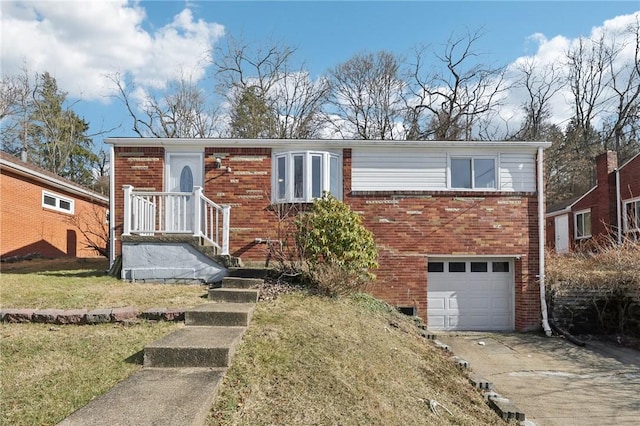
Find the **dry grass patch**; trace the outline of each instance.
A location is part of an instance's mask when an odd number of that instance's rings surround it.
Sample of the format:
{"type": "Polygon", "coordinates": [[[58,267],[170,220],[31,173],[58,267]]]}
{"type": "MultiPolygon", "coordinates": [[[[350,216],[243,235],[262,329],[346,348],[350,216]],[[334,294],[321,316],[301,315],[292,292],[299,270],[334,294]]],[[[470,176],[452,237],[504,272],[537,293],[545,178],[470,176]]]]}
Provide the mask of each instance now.
{"type": "Polygon", "coordinates": [[[558,317],[560,325],[572,333],[589,334],[617,335],[617,341],[622,336],[640,338],[640,242],[626,241],[620,245],[608,240],[600,243],[596,240],[589,243],[588,250],[564,255],[551,254],[546,256],[546,269],[548,288],[548,299],[552,317],[558,317]]]}
{"type": "Polygon", "coordinates": [[[201,284],[186,285],[129,283],[103,274],[108,262],[101,259],[56,259],[54,260],[35,260],[2,265],[2,273],[0,277],[0,306],[11,308],[27,308],[88,309],[132,306],[142,309],[156,307],[179,308],[192,307],[202,303],[207,291],[206,286],[201,284]]]}
{"type": "Polygon", "coordinates": [[[141,351],[145,345],[176,329],[179,325],[172,323],[152,323],[142,322],[134,325],[58,326],[54,327],[44,324],[0,324],[1,342],[0,375],[2,386],[2,397],[0,401],[0,424],[13,425],[48,425],[55,424],[96,397],[104,393],[116,384],[141,368],[141,351]]]}
{"type": "Polygon", "coordinates": [[[546,261],[546,275],[551,286],[563,282],[578,283],[582,285],[594,287],[612,287],[619,288],[623,286],[630,289],[640,289],[640,242],[626,241],[620,246],[610,241],[601,244],[593,243],[589,246],[589,250],[567,254],[548,254],[546,261]]]}
{"type": "Polygon", "coordinates": [[[476,391],[471,388],[464,373],[440,351],[419,335],[414,323],[371,297],[359,295],[339,300],[298,294],[280,296],[275,302],[259,304],[244,341],[237,351],[209,420],[209,424],[258,425],[278,424],[299,425],[351,425],[374,424],[394,425],[417,424],[500,424],[499,420],[476,391]],[[437,418],[424,400],[436,400],[453,412],[451,417],[445,411],[437,418]]]}

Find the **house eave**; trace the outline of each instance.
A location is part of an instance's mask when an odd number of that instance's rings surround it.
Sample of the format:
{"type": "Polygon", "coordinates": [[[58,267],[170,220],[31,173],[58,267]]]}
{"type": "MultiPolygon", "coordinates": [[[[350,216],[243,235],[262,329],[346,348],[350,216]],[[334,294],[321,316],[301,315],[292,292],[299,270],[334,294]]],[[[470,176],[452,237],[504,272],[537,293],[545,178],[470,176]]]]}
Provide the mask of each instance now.
{"type": "Polygon", "coordinates": [[[582,195],[573,202],[564,208],[559,210],[551,211],[546,213],[545,216],[547,218],[553,217],[562,214],[566,213],[570,213],[575,205],[583,199],[589,194],[597,188],[597,185],[596,185],[582,195]]]}
{"type": "Polygon", "coordinates": [[[30,177],[39,182],[47,184],[53,187],[66,192],[89,199],[99,201],[108,206],[110,199],[99,194],[76,185],[71,184],[60,179],[49,176],[10,161],[0,158],[0,164],[4,168],[10,169],[15,173],[26,177],[30,177]]]}
{"type": "Polygon", "coordinates": [[[122,138],[105,138],[104,143],[116,146],[140,147],[152,146],[196,148],[209,147],[235,147],[244,148],[267,147],[272,148],[296,146],[301,144],[332,148],[359,148],[394,147],[409,148],[413,147],[426,148],[447,148],[451,147],[462,148],[500,148],[534,150],[540,147],[547,148],[551,146],[551,142],[539,142],[533,141],[523,142],[501,141],[418,141],[396,140],[356,140],[334,139],[240,139],[218,138],[201,138],[197,139],[187,138],[134,138],[130,137],[122,138]]]}

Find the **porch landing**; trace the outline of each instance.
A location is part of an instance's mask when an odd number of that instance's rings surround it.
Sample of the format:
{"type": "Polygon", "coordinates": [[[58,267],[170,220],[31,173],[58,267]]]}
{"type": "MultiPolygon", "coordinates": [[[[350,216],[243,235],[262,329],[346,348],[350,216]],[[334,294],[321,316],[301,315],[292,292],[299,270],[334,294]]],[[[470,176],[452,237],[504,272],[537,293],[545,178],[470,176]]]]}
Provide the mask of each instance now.
{"type": "Polygon", "coordinates": [[[207,244],[203,239],[192,235],[174,234],[160,234],[151,236],[130,235],[122,237],[122,267],[121,278],[130,281],[177,283],[197,281],[210,283],[220,281],[226,275],[228,267],[239,266],[239,259],[226,255],[218,255],[215,247],[207,244]]]}

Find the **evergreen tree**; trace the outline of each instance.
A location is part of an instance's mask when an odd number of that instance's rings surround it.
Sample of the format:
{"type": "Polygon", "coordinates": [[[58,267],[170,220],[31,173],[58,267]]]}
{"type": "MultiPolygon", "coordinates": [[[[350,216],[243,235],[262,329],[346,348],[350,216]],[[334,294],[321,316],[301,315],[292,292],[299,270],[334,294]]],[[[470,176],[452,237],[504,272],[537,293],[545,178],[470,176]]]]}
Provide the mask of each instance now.
{"type": "Polygon", "coordinates": [[[46,73],[38,75],[31,108],[27,132],[28,136],[27,147],[29,161],[63,177],[84,185],[91,185],[93,181],[93,166],[97,160],[97,156],[92,152],[93,142],[87,135],[89,125],[72,110],[65,105],[66,99],[66,93],[59,91],[55,78],[46,73]]]}

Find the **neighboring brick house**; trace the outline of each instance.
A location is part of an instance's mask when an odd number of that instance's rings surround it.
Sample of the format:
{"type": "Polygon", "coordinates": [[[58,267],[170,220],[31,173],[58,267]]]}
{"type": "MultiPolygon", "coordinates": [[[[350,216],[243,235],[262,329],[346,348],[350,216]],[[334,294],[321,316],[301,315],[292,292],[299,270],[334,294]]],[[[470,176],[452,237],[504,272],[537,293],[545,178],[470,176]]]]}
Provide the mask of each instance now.
{"type": "Polygon", "coordinates": [[[596,185],[583,195],[549,207],[546,216],[546,237],[547,247],[559,253],[566,253],[578,246],[595,240],[610,239],[620,242],[627,238],[638,240],[640,236],[640,153],[618,168],[616,152],[608,151],[596,157],[596,185]]]}
{"type": "Polygon", "coordinates": [[[544,309],[541,305],[541,241],[544,237],[542,195],[539,191],[543,150],[549,143],[314,140],[152,139],[110,138],[112,173],[112,261],[121,254],[124,280],[219,279],[225,267],[200,267],[202,253],[168,234],[188,234],[211,241],[222,253],[264,263],[267,243],[279,240],[277,214],[293,204],[307,203],[327,190],[362,215],[365,226],[373,232],[380,256],[377,283],[370,292],[394,305],[416,312],[434,329],[487,330],[527,330],[539,328],[544,309]],[[216,234],[210,231],[211,223],[218,223],[216,234]]]}
{"type": "Polygon", "coordinates": [[[101,229],[107,230],[105,222],[109,204],[108,198],[38,167],[20,160],[4,152],[0,152],[0,235],[0,258],[5,259],[37,253],[45,258],[53,258],[66,256],[81,257],[95,257],[99,256],[96,250],[88,248],[82,231],[92,231],[97,232],[101,229]],[[97,220],[103,221],[98,225],[97,220]]]}

